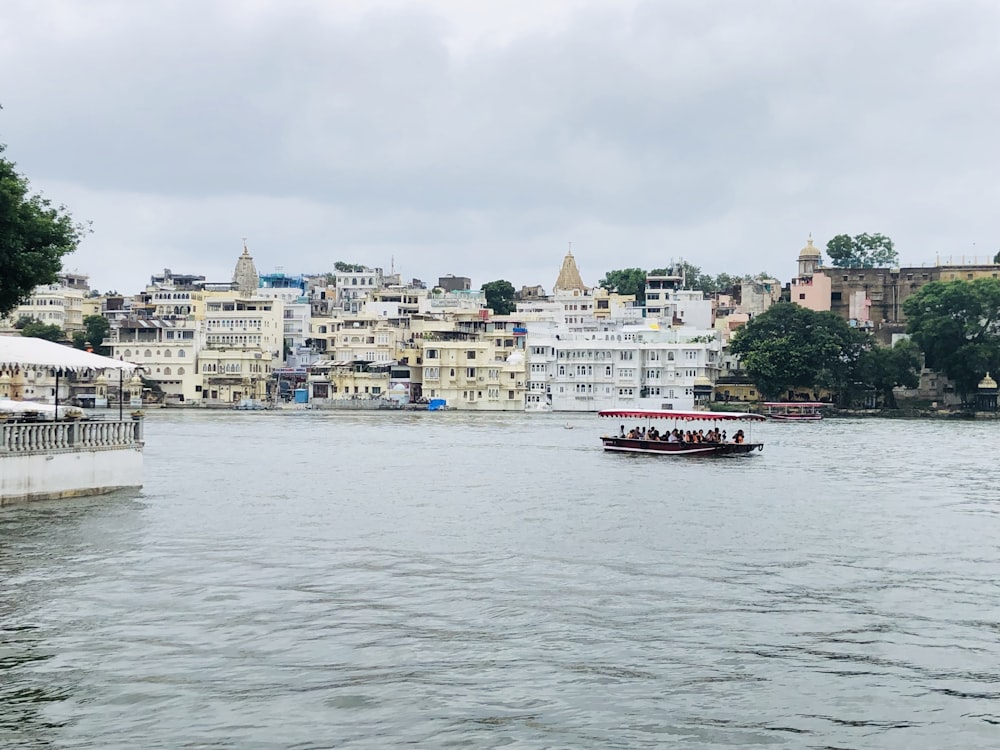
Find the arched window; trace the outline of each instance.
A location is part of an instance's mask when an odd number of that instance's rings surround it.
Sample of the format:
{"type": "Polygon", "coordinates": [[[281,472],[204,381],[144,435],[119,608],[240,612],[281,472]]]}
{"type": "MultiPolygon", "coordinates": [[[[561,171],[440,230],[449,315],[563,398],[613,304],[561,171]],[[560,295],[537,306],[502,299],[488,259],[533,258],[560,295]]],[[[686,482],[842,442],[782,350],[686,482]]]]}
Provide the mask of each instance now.
{"type": "Polygon", "coordinates": [[[169,367],[165,367],[163,371],[165,375],[171,375],[171,368],[169,367]]]}
{"type": "Polygon", "coordinates": [[[169,358],[172,357],[172,353],[170,349],[164,351],[164,356],[165,358],[169,358]]]}
{"type": "Polygon", "coordinates": [[[149,358],[153,357],[152,356],[152,354],[151,350],[147,349],[144,353],[144,357],[149,358]]]}
{"type": "Polygon", "coordinates": [[[180,349],[178,352],[178,357],[180,358],[184,358],[186,357],[186,353],[184,349],[180,349]]]}
{"type": "Polygon", "coordinates": [[[126,349],[123,354],[124,358],[128,359],[129,358],[131,357],[131,353],[130,349],[126,349]]]}
{"type": "Polygon", "coordinates": [[[179,367],[177,371],[177,374],[180,375],[184,375],[185,373],[185,368],[183,367],[179,367]]]}

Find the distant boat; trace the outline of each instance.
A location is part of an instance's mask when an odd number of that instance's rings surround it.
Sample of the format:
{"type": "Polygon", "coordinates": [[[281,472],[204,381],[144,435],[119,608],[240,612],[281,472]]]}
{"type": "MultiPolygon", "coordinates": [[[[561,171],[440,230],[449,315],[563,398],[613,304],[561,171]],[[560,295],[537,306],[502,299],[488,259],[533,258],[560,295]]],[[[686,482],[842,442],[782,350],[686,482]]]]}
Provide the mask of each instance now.
{"type": "Polygon", "coordinates": [[[775,421],[787,421],[791,422],[808,421],[817,421],[823,418],[822,409],[832,405],[824,402],[764,402],[762,406],[764,415],[775,421]]]}
{"type": "Polygon", "coordinates": [[[234,405],[232,409],[239,410],[263,410],[268,408],[263,402],[257,399],[248,398],[244,398],[234,405]]]}

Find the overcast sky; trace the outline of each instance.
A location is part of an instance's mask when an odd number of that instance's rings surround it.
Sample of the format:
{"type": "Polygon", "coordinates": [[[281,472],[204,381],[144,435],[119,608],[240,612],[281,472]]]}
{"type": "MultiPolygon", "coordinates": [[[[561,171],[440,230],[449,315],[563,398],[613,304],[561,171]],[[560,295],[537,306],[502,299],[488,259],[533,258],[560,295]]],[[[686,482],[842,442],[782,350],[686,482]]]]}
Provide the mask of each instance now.
{"type": "Polygon", "coordinates": [[[33,187],[93,224],[93,232],[66,262],[102,291],[138,292],[162,268],[229,281],[245,236],[259,272],[324,272],[338,260],[381,267],[432,282],[446,273],[472,277],[474,286],[497,279],[552,288],[569,241],[586,283],[595,284],[608,269],[636,266],[649,269],[683,257],[708,272],[794,274],[796,257],[810,232],[821,249],[835,233],[881,232],[894,238],[903,264],[933,263],[937,256],[992,256],[1000,247],[1000,1],[803,0],[502,0],[233,0],[4,0],[0,8],[0,141],[33,187]]]}

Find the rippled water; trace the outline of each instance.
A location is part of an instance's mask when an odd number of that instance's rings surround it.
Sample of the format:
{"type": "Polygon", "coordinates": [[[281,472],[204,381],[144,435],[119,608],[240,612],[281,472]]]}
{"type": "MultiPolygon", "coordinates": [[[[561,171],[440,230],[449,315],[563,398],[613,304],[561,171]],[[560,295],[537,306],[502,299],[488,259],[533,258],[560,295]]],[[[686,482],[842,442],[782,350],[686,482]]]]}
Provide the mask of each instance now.
{"type": "Polygon", "coordinates": [[[634,748],[638,747],[983,748],[1000,746],[1000,476],[996,446],[1000,423],[826,420],[820,424],[755,426],[764,453],[724,459],[671,459],[603,454],[596,438],[606,428],[595,416],[159,412],[147,422],[146,487],[137,493],[11,509],[0,513],[0,746],[20,748],[373,748],[396,747],[634,748]]]}

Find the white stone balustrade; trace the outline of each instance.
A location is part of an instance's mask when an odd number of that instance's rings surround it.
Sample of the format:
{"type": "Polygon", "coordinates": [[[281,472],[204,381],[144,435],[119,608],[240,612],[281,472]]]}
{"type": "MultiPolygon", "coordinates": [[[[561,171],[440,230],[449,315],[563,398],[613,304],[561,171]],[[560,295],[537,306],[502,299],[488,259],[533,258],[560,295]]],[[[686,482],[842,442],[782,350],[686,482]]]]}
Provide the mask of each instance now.
{"type": "Polygon", "coordinates": [[[141,418],[130,418],[123,420],[70,420],[27,422],[20,421],[0,422],[0,453],[27,454],[60,451],[100,450],[141,447],[143,438],[143,422],[141,418]]]}

